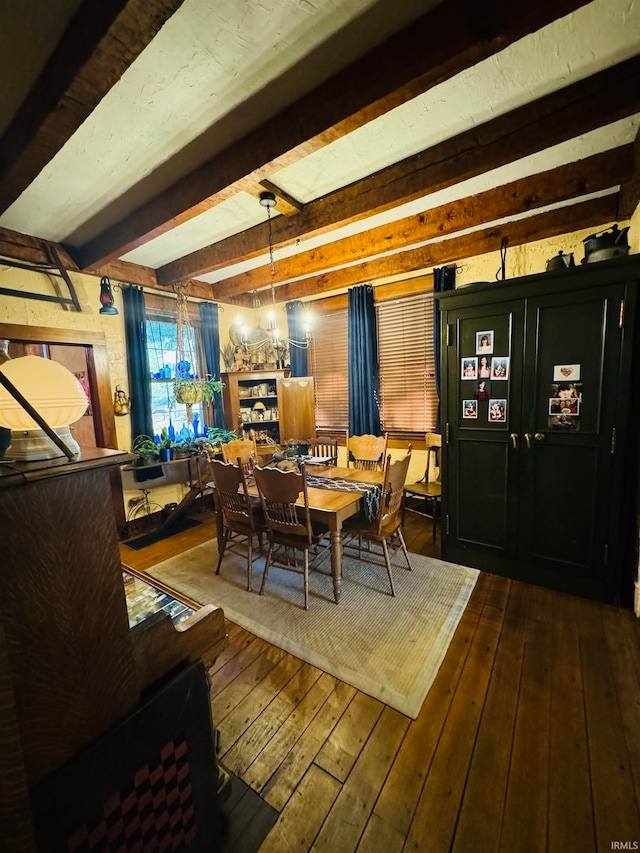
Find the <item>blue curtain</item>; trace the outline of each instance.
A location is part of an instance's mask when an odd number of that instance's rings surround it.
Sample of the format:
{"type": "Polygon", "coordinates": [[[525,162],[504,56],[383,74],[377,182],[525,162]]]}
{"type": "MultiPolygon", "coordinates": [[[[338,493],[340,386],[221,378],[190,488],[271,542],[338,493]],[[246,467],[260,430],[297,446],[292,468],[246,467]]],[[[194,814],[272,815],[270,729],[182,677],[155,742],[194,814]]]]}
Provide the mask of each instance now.
{"type": "Polygon", "coordinates": [[[286,311],[288,330],[291,376],[294,377],[308,376],[307,355],[308,349],[304,346],[292,344],[291,341],[302,342],[306,340],[303,315],[303,304],[300,300],[286,303],[286,311]]]}
{"type": "MultiPolygon", "coordinates": [[[[434,299],[434,311],[433,318],[434,326],[433,330],[434,342],[434,355],[436,386],[438,398],[438,404],[436,422],[436,432],[441,433],[441,406],[440,402],[442,385],[441,378],[442,357],[441,352],[441,313],[439,300],[434,299]]],[[[445,267],[441,268],[434,268],[433,272],[434,280],[434,294],[454,289],[455,285],[455,267],[445,267]]]]}
{"type": "MultiPolygon", "coordinates": [[[[206,372],[213,380],[220,380],[220,346],[219,323],[219,312],[218,305],[210,302],[201,302],[199,306],[203,343],[205,351],[206,365],[206,372]]],[[[224,427],[224,415],[222,397],[222,393],[216,393],[212,401],[214,422],[213,426],[224,427]]]]}
{"type": "Polygon", "coordinates": [[[141,288],[132,285],[122,288],[125,332],[130,387],[129,392],[131,403],[131,422],[132,440],[139,435],[153,436],[150,371],[147,347],[147,332],[144,293],[141,288]]]}
{"type": "Polygon", "coordinates": [[[379,400],[379,370],[377,344],[377,325],[372,286],[363,285],[348,290],[348,359],[349,435],[369,434],[380,435],[381,431],[379,400]]]}

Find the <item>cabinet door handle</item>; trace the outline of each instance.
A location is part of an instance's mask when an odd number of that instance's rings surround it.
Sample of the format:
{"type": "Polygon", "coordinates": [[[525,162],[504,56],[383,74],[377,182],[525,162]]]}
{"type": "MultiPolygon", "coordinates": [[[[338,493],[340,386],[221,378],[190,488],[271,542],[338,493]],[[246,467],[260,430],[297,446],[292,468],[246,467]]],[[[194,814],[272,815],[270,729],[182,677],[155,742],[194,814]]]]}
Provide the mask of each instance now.
{"type": "Polygon", "coordinates": [[[524,437],[526,441],[527,448],[530,449],[532,445],[531,442],[532,436],[530,433],[526,433],[525,432],[524,437]]]}
{"type": "Polygon", "coordinates": [[[545,440],[545,436],[544,433],[538,432],[536,433],[535,433],[534,437],[536,441],[541,442],[545,440]]]}
{"type": "Polygon", "coordinates": [[[513,432],[510,436],[512,443],[513,448],[515,449],[517,448],[518,434],[514,433],[513,432]]]}

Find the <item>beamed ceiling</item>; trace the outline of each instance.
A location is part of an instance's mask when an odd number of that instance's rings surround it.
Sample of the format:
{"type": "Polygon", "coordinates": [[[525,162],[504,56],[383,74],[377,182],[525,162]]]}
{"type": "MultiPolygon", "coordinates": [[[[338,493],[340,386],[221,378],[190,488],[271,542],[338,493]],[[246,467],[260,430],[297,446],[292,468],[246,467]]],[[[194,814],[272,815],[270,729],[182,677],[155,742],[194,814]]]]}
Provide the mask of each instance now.
{"type": "Polygon", "coordinates": [[[531,4],[481,0],[81,0],[24,0],[19,4],[3,4],[0,68],[0,256],[37,263],[50,259],[52,245],[66,268],[168,291],[177,281],[189,281],[192,296],[240,305],[326,295],[359,283],[393,279],[498,249],[505,238],[510,246],[629,218],[638,202],[640,151],[640,0],[540,0],[531,4]],[[270,224],[258,199],[264,189],[274,192],[277,202],[270,224]],[[269,225],[273,234],[273,266],[269,261],[269,225]]]}

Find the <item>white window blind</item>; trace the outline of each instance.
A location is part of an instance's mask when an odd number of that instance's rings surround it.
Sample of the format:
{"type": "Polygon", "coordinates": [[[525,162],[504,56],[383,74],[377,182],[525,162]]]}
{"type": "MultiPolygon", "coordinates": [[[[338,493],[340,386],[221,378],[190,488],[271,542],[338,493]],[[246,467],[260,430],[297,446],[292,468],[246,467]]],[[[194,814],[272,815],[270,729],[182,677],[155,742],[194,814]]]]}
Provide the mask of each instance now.
{"type": "Polygon", "coordinates": [[[435,430],[438,400],[436,391],[433,336],[433,293],[427,293],[377,305],[378,339],[380,378],[381,418],[384,431],[431,431],[435,430]]]}
{"type": "Polygon", "coordinates": [[[314,379],[316,399],[316,424],[319,429],[347,430],[348,426],[348,381],[347,310],[344,309],[333,313],[314,317],[314,338],[311,355],[311,362],[314,379]]]}

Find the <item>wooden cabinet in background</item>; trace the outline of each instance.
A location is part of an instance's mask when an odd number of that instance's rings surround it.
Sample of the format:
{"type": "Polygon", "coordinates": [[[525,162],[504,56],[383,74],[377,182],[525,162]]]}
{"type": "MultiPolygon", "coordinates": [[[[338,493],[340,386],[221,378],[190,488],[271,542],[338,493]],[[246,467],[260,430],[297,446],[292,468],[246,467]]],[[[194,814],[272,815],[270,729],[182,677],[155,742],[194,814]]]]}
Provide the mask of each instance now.
{"type": "Polygon", "coordinates": [[[277,386],[280,421],[281,442],[284,443],[290,439],[305,440],[315,438],[315,408],[314,381],[312,377],[297,377],[295,378],[284,378],[278,381],[277,386]]]}
{"type": "Polygon", "coordinates": [[[635,256],[587,264],[579,268],[518,278],[498,284],[482,283],[439,295],[443,328],[442,410],[445,437],[443,466],[443,559],[616,604],[631,602],[635,567],[638,452],[637,290],[640,279],[640,258],[635,256]]]}
{"type": "Polygon", "coordinates": [[[259,371],[224,373],[221,378],[224,383],[223,398],[226,428],[237,432],[251,430],[255,432],[257,445],[268,444],[270,439],[277,444],[284,444],[290,439],[309,439],[315,437],[315,406],[314,383],[312,377],[285,377],[285,371],[259,371]]]}

